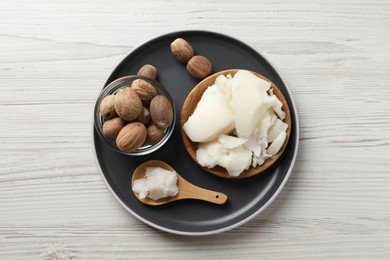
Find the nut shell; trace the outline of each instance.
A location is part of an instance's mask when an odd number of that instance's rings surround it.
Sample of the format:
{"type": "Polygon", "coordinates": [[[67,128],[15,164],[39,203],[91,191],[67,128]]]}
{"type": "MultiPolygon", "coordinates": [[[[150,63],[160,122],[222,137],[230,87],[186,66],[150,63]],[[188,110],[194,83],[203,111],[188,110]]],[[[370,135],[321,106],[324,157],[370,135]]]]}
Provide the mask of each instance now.
{"type": "Polygon", "coordinates": [[[116,139],[116,144],[119,150],[123,151],[124,152],[132,152],[138,149],[145,142],[147,135],[147,131],[145,126],[141,123],[137,122],[133,122],[128,124],[120,130],[120,131],[116,139]]]}
{"type": "Polygon", "coordinates": [[[142,111],[142,103],[140,98],[134,90],[129,87],[125,87],[116,93],[114,101],[115,109],[116,112],[119,117],[126,121],[132,121],[136,119],[140,114],[142,111]]]}
{"type": "Polygon", "coordinates": [[[105,119],[109,119],[114,117],[117,116],[115,109],[114,102],[115,96],[113,95],[108,95],[101,101],[99,109],[101,114],[105,119]]]}
{"type": "Polygon", "coordinates": [[[104,122],[103,127],[103,134],[108,137],[115,138],[116,138],[120,131],[125,125],[125,123],[121,118],[117,117],[115,117],[104,122]]]}
{"type": "Polygon", "coordinates": [[[157,76],[157,70],[154,66],[149,64],[146,64],[142,66],[138,72],[137,75],[144,76],[150,78],[154,80],[156,80],[157,76]]]}
{"type": "Polygon", "coordinates": [[[163,129],[167,127],[172,123],[173,119],[173,110],[172,105],[166,96],[158,95],[151,100],[150,107],[150,115],[155,125],[163,129]]]}
{"type": "Polygon", "coordinates": [[[153,85],[146,81],[141,79],[136,79],[138,80],[134,80],[131,86],[131,87],[137,94],[141,100],[144,104],[149,104],[152,98],[156,96],[157,95],[157,91],[155,87],[153,85]]]}
{"type": "Polygon", "coordinates": [[[193,57],[189,60],[189,61],[187,65],[187,69],[190,74],[194,77],[200,80],[204,79],[205,78],[212,73],[212,67],[211,63],[207,58],[203,56],[198,55],[193,57]]]}
{"type": "Polygon", "coordinates": [[[183,63],[187,63],[194,55],[194,51],[192,47],[188,42],[181,38],[178,38],[172,42],[170,46],[173,54],[179,62],[183,63]]]}
{"type": "Polygon", "coordinates": [[[150,114],[148,109],[144,107],[143,108],[141,113],[137,118],[137,120],[145,125],[147,125],[149,123],[150,119],[150,114]]]}
{"type": "Polygon", "coordinates": [[[147,128],[147,137],[146,142],[151,145],[157,144],[159,141],[163,139],[164,135],[164,130],[160,128],[153,124],[147,128]]]}

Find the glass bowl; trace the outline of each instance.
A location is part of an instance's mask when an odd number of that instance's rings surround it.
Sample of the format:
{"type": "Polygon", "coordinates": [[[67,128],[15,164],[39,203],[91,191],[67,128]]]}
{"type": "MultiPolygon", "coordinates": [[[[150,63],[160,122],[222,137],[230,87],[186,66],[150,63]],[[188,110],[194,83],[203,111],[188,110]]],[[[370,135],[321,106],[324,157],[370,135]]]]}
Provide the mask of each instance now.
{"type": "Polygon", "coordinates": [[[174,129],[176,118],[176,113],[174,104],[171,96],[165,87],[159,82],[149,78],[142,76],[128,76],[122,77],[112,82],[103,89],[100,94],[95,104],[94,113],[94,125],[99,135],[107,144],[118,152],[124,154],[134,156],[140,156],[149,154],[157,150],[161,147],[167,142],[171,135],[174,129]],[[102,100],[107,96],[113,94],[117,92],[121,89],[126,87],[130,87],[133,81],[138,80],[136,79],[141,79],[146,81],[153,85],[156,89],[158,94],[166,97],[170,102],[172,106],[173,112],[173,120],[171,124],[164,130],[164,136],[157,144],[151,145],[144,143],[141,147],[136,150],[132,152],[125,152],[118,149],[115,142],[115,138],[106,137],[103,133],[103,125],[106,120],[103,117],[100,113],[100,105],[102,100]]]}

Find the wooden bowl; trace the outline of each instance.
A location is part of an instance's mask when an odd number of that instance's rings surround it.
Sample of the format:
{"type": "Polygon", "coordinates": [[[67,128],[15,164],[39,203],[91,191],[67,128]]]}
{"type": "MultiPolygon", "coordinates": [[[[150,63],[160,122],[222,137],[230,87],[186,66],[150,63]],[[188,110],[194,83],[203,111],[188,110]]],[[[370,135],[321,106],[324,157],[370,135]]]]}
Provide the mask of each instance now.
{"type": "MultiPolygon", "coordinates": [[[[282,103],[282,110],[285,112],[286,116],[283,122],[288,125],[286,139],[282,147],[277,154],[266,160],[262,165],[255,167],[251,167],[247,170],[243,171],[240,175],[236,177],[230,176],[225,168],[218,166],[212,168],[202,167],[206,171],[220,177],[225,178],[237,179],[250,177],[258,174],[264,171],[274,164],[279,159],[286,147],[288,143],[291,131],[291,117],[289,108],[284,96],[277,86],[267,78],[257,73],[252,71],[253,74],[271,83],[271,87],[274,93],[282,103]]],[[[214,84],[216,78],[220,75],[226,75],[231,74],[233,77],[240,69],[231,69],[216,73],[203,80],[194,87],[187,97],[183,105],[181,113],[181,132],[184,145],[191,158],[198,164],[196,157],[196,151],[199,143],[191,141],[184,131],[183,126],[195,109],[203,94],[208,87],[214,84]]]]}

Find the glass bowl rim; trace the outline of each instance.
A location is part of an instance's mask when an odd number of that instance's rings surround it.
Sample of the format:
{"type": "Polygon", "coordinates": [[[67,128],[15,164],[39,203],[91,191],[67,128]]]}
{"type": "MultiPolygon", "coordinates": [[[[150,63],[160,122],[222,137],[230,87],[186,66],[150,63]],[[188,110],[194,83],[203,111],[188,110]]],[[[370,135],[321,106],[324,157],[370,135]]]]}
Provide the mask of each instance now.
{"type": "Polygon", "coordinates": [[[166,88],[159,82],[150,78],[144,76],[138,75],[130,75],[128,76],[121,77],[104,86],[95,102],[94,111],[94,125],[97,132],[100,138],[107,144],[112,148],[119,153],[132,156],[140,156],[149,154],[157,150],[163,146],[168,140],[172,134],[175,126],[176,120],[176,111],[174,103],[172,98],[170,94],[166,88]],[[100,113],[100,104],[103,99],[107,96],[115,93],[121,89],[125,87],[130,87],[132,82],[138,79],[141,79],[146,81],[151,84],[155,87],[159,95],[162,95],[168,98],[172,106],[173,112],[173,119],[171,124],[165,130],[164,137],[157,143],[153,145],[143,145],[135,151],[131,152],[125,152],[118,149],[116,145],[109,141],[109,137],[106,137],[103,133],[102,127],[105,120],[100,113]]]}

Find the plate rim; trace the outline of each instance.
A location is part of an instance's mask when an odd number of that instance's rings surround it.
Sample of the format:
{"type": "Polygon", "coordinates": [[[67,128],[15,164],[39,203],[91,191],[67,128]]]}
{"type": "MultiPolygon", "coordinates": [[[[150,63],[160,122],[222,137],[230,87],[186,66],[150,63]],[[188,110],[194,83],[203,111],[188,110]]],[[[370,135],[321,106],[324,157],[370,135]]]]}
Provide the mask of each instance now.
{"type": "Polygon", "coordinates": [[[181,231],[160,226],[144,218],[133,211],[119,198],[108,182],[101,168],[97,155],[95,143],[95,135],[94,118],[92,112],[92,129],[91,138],[94,160],[103,181],[108,189],[120,205],[133,216],[142,222],[154,228],[171,234],[191,236],[203,236],[221,233],[227,231],[231,230],[244,224],[255,218],[271,204],[281,192],[286,184],[291,174],[295,164],[298,152],[300,135],[299,126],[298,113],[293,96],[286,82],[278,71],[276,66],[265,56],[243,41],[241,39],[217,32],[209,30],[181,30],[162,34],[145,41],[128,51],[120,61],[109,73],[104,82],[102,88],[99,89],[96,99],[98,97],[101,90],[106,87],[109,79],[117,68],[121,66],[129,55],[148,43],[157,40],[157,39],[185,33],[203,33],[212,34],[226,38],[228,38],[238,42],[263,58],[274,70],[277,75],[285,86],[290,99],[291,99],[292,108],[290,107],[294,112],[294,117],[296,129],[296,135],[295,140],[296,144],[294,148],[294,152],[290,166],[282,182],[268,201],[261,207],[253,213],[244,219],[233,224],[225,227],[209,231],[193,232],[185,231],[181,231]]]}

